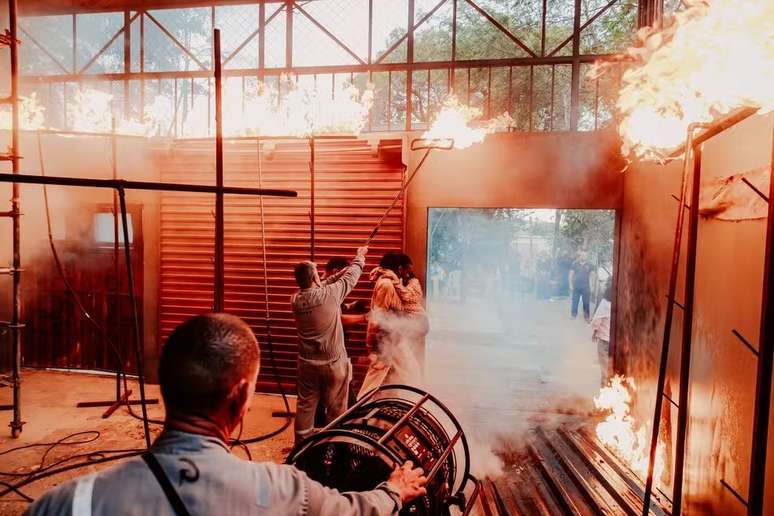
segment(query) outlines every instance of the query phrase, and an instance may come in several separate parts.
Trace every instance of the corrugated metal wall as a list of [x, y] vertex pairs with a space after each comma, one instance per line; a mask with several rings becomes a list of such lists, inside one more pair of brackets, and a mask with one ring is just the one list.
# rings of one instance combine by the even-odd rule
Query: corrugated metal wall
[[[314, 217], [314, 259], [322, 265], [332, 256], [353, 256], [356, 248], [363, 243], [403, 181], [400, 140], [384, 140], [374, 149], [365, 140], [353, 139], [339, 140], [315, 140], [314, 181], [314, 204], [310, 166], [310, 143], [305, 140], [262, 143], [260, 170], [262, 186], [268, 188], [290, 188], [298, 191], [298, 199], [264, 198], [270, 319], [277, 368], [287, 389], [295, 389], [297, 345], [289, 298], [295, 287], [292, 270], [298, 261], [310, 258], [312, 250], [312, 213]], [[214, 198], [210, 195], [166, 193], [161, 196], [161, 263], [159, 313], [161, 343], [177, 325], [188, 317], [211, 310], [213, 290]], [[253, 328], [262, 346], [262, 373], [259, 378], [259, 390], [276, 391], [267, 348], [260, 206], [258, 197], [227, 196], [225, 203], [225, 309], [246, 320]], [[214, 144], [212, 140], [178, 140], [161, 164], [161, 180], [214, 184]], [[258, 143], [254, 140], [225, 141], [224, 150], [225, 184], [232, 186], [258, 186], [259, 172]], [[366, 269], [374, 266], [385, 250], [403, 248], [403, 207], [401, 202], [393, 211], [372, 245]], [[364, 356], [364, 325], [348, 333], [348, 346], [352, 357]], [[365, 274], [350, 299], [370, 299], [370, 287]], [[358, 377], [365, 368], [354, 360]]]

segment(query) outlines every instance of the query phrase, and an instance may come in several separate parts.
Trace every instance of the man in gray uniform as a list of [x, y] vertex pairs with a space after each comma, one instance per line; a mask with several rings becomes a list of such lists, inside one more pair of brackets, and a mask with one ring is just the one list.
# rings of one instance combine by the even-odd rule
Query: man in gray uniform
[[397, 514], [403, 503], [424, 494], [424, 475], [409, 464], [396, 468], [389, 480], [372, 491], [359, 493], [342, 493], [322, 486], [291, 466], [246, 461], [229, 454], [229, 437], [240, 424], [252, 400], [259, 364], [259, 348], [251, 329], [237, 317], [224, 314], [211, 314], [192, 318], [173, 331], [162, 351], [159, 374], [166, 415], [164, 430], [148, 452], [112, 468], [78, 478], [64, 484], [40, 498], [28, 509], [27, 515], [117, 515], [301, 515], [340, 516]]
[[348, 390], [352, 375], [352, 367], [344, 345], [344, 334], [341, 319], [341, 304], [354, 287], [362, 273], [368, 248], [361, 247], [349, 266], [339, 273], [333, 282], [321, 282], [315, 263], [308, 261], [299, 263], [295, 268], [295, 278], [300, 290], [291, 296], [291, 302], [299, 338], [298, 393], [296, 409], [295, 430], [296, 443], [312, 434], [314, 430], [314, 417], [319, 402], [324, 406], [326, 423], [332, 421], [347, 409]]

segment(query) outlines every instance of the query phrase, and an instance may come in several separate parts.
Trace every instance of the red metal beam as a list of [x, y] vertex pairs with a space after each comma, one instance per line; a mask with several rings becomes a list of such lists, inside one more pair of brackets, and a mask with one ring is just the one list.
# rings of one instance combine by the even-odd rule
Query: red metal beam
[[[599, 61], [623, 61], [622, 55], [614, 54], [595, 54], [575, 57], [568, 56], [538, 57], [520, 57], [501, 59], [480, 59], [457, 61], [438, 61], [416, 62], [412, 65], [415, 70], [431, 70], [457, 68], [474, 68], [571, 64], [575, 61], [582, 63], [591, 63]], [[185, 78], [204, 78], [211, 77], [212, 72], [208, 70], [185, 70], [181, 71], [123, 72], [84, 75], [74, 74], [50, 75], [28, 75], [19, 77], [24, 84], [51, 83], [138, 80], [147, 80]], [[264, 68], [252, 68], [223, 70], [224, 77], [257, 76], [261, 75], [276, 76], [291, 74], [301, 75], [381, 72], [396, 71], [407, 71], [408, 63], [382, 63], [370, 65], [334, 65]]]

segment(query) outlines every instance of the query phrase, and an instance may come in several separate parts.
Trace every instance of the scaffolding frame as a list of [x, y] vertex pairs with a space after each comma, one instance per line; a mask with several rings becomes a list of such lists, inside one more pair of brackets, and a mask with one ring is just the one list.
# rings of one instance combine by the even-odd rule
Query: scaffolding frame
[[[9, 217], [12, 222], [12, 266], [0, 270], [12, 276], [12, 309], [10, 322], [5, 323], [10, 330], [12, 346], [12, 368], [11, 377], [13, 402], [11, 408], [13, 415], [10, 423], [11, 435], [15, 438], [21, 434], [24, 423], [21, 418], [21, 334], [24, 327], [21, 317], [21, 297], [20, 293], [21, 277], [20, 234], [20, 192], [18, 184], [14, 183], [12, 187], [9, 212], [0, 212], [0, 216]], [[13, 176], [20, 174], [19, 162], [20, 158], [19, 147], [20, 124], [19, 115], [19, 90], [18, 33], [17, 0], [8, 0], [9, 27], [0, 39], [0, 44], [8, 45], [10, 53], [10, 95], [0, 101], [11, 106], [11, 142], [7, 152], [0, 155], [0, 161], [10, 161]]]

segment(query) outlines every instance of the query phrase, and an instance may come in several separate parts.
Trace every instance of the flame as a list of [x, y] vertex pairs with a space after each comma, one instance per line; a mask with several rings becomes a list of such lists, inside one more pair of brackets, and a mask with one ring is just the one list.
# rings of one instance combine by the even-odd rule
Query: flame
[[687, 8], [675, 14], [666, 28], [659, 32], [643, 28], [638, 35], [641, 44], [628, 52], [636, 64], [624, 73], [617, 104], [621, 116], [619, 131], [622, 137], [624, 154], [649, 159], [662, 159], [683, 143], [689, 124], [696, 122], [711, 122], [719, 116], [742, 106], [758, 107], [763, 114], [774, 107], [774, 3], [770, 0], [714, 0], [710, 2], [686, 0]]
[[[20, 108], [19, 117], [19, 121], [21, 129], [34, 130], [44, 127], [45, 115], [44, 117], [45, 107], [41, 105], [38, 99], [37, 94], [33, 92], [28, 96], [19, 96], [19, 103]], [[7, 108], [0, 111], [0, 129], [10, 130], [12, 125], [11, 109]]]
[[[598, 410], [607, 412], [606, 418], [596, 426], [596, 434], [598, 439], [621, 459], [625, 461], [634, 472], [643, 478], [647, 475], [650, 438], [644, 426], [637, 424], [631, 412], [632, 404], [632, 394], [637, 390], [633, 379], [617, 375], [610, 379], [608, 385], [602, 388], [594, 399], [594, 405]], [[656, 460], [654, 466], [654, 479], [658, 482], [664, 471], [665, 464], [663, 442], [657, 448]]]
[[[373, 101], [373, 87], [369, 85], [362, 94], [353, 84], [340, 83], [331, 91], [321, 93], [312, 87], [301, 87], [295, 80], [284, 80], [282, 95], [276, 86], [259, 85], [258, 92], [243, 99], [238, 88], [224, 88], [223, 105], [224, 136], [262, 135], [306, 137], [314, 134], [337, 133], [358, 134], [366, 124]], [[142, 119], [129, 119], [113, 113], [113, 94], [84, 86], [78, 90], [67, 108], [68, 130], [95, 133], [111, 133], [115, 117], [116, 131], [122, 134], [168, 136], [174, 127], [175, 107], [172, 98], [159, 93], [146, 104]], [[207, 95], [196, 95], [192, 102], [193, 106], [178, 123], [179, 135], [190, 136], [208, 136], [214, 128], [214, 123], [210, 123], [209, 117], [213, 110]], [[28, 97], [20, 97], [21, 113], [21, 128], [31, 130], [46, 128], [44, 109], [34, 93]], [[10, 109], [0, 112], [0, 128], [11, 129]]]
[[481, 143], [487, 135], [515, 125], [514, 120], [505, 112], [495, 118], [485, 122], [479, 122], [476, 127], [472, 127], [472, 122], [479, 119], [483, 114], [480, 109], [462, 104], [453, 93], [444, 100], [443, 106], [429, 130], [424, 133], [422, 138], [428, 140], [453, 140], [455, 149], [464, 149], [474, 144]]
[[[362, 94], [352, 83], [337, 83], [332, 91], [321, 92], [313, 86], [302, 85], [298, 81], [282, 77], [279, 82], [271, 85], [259, 84], [257, 92], [242, 99], [240, 92], [236, 89], [224, 88], [223, 105], [224, 134], [229, 135], [306, 136], [317, 134], [336, 133], [359, 134], [367, 122], [370, 109], [373, 103], [373, 86], [369, 85]], [[196, 127], [194, 122], [191, 132], [202, 132], [202, 127]], [[282, 84], [282, 93], [278, 90]]]

